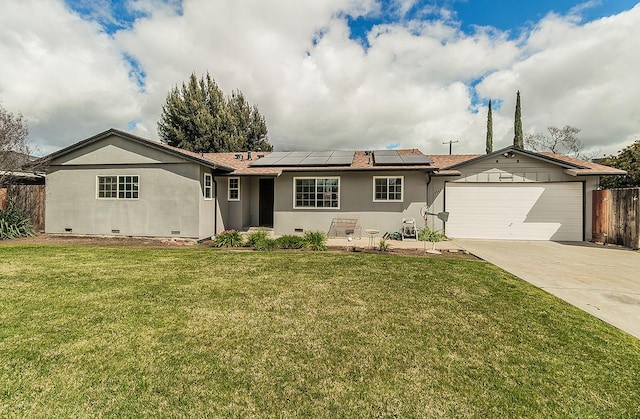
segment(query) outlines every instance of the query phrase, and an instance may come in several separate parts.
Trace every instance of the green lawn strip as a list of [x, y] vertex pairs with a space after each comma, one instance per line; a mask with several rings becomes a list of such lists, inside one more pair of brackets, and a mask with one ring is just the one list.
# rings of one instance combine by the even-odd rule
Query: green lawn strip
[[206, 249], [150, 249], [53, 246], [6, 246], [0, 249], [0, 416], [173, 416], [177, 415], [351, 417], [374, 416], [629, 417], [640, 416], [640, 344], [637, 340], [485, 262], [385, 255], [296, 252], [234, 252]]

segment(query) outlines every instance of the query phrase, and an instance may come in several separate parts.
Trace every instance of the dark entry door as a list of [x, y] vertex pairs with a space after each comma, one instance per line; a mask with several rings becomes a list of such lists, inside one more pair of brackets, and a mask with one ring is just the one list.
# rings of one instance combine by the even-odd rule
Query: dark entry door
[[273, 227], [274, 201], [274, 179], [259, 179], [259, 225], [265, 227]]

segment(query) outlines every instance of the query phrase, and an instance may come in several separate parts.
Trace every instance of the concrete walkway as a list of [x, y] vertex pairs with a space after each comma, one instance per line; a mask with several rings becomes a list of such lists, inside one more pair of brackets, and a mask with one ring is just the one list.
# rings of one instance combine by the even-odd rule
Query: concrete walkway
[[640, 339], [640, 254], [629, 249], [606, 247], [584, 242], [511, 241], [493, 240], [456, 239], [452, 242], [475, 255], [513, 274]]

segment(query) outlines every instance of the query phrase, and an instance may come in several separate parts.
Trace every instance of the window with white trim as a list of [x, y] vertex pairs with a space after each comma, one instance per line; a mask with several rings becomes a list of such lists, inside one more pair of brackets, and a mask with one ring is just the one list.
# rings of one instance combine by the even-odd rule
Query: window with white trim
[[139, 177], [136, 175], [118, 175], [116, 176], [97, 176], [97, 197], [100, 199], [139, 199]]
[[318, 178], [312, 177], [301, 177], [299, 178], [294, 178], [294, 208], [339, 208], [339, 191], [340, 177], [335, 177]]
[[213, 196], [213, 183], [212, 176], [209, 172], [204, 174], [203, 187], [203, 191], [204, 199], [207, 200], [211, 200]]
[[230, 178], [228, 178], [228, 200], [231, 201], [239, 201], [240, 199], [240, 178], [234, 177]]
[[380, 202], [403, 202], [403, 188], [404, 178], [401, 176], [392, 177], [388, 176], [383, 177], [381, 176], [374, 176], [373, 181], [373, 200]]

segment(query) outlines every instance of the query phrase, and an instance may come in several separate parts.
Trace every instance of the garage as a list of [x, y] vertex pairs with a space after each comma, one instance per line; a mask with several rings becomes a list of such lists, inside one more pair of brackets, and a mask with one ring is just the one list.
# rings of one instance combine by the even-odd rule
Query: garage
[[449, 218], [446, 224], [446, 235], [453, 238], [471, 238], [528, 240], [582, 241], [584, 236], [583, 182], [521, 183], [498, 183], [446, 182], [445, 187], [445, 210], [449, 212]]

